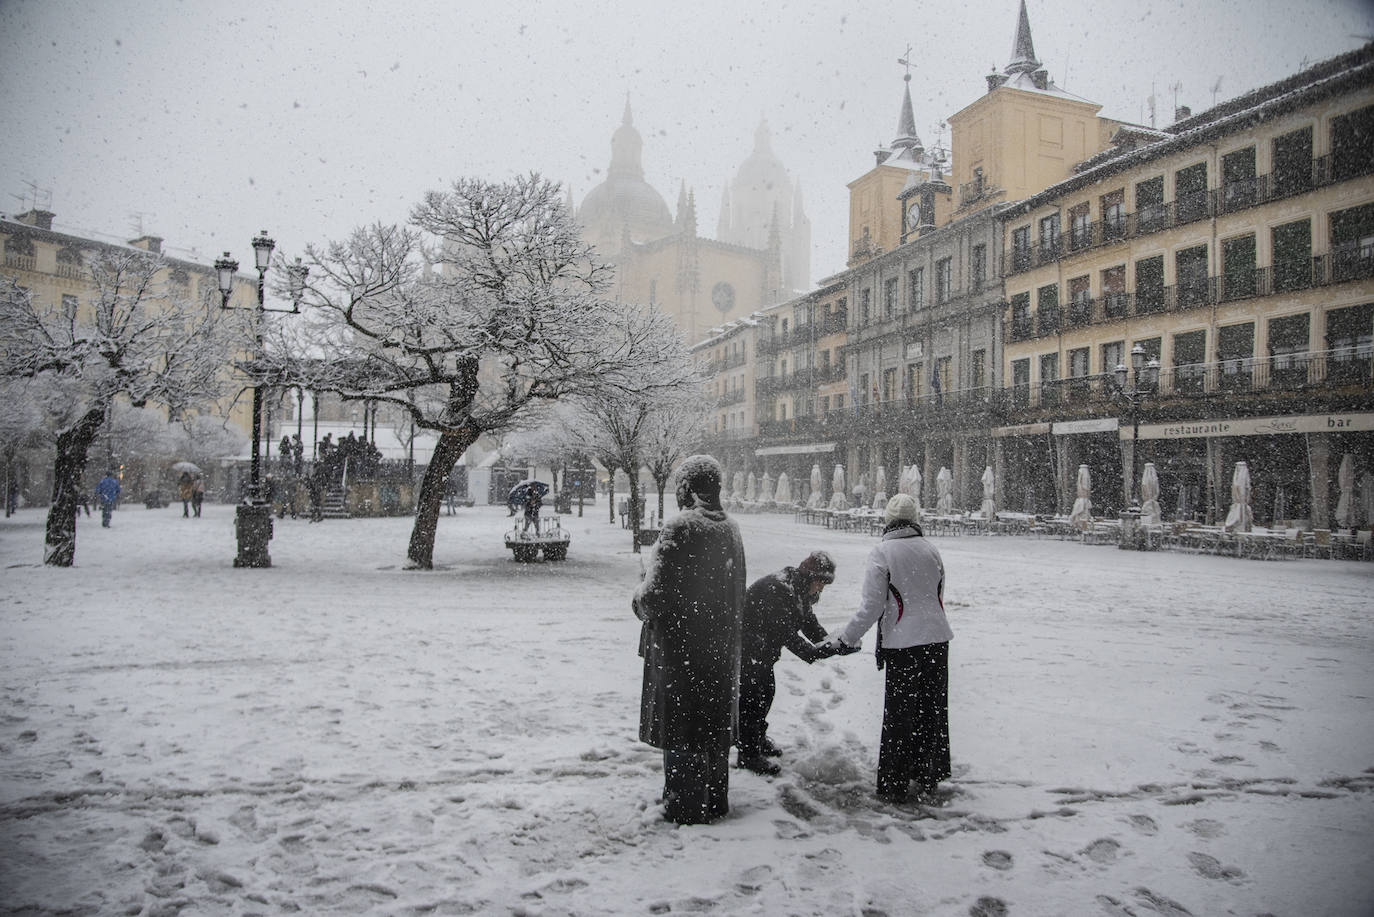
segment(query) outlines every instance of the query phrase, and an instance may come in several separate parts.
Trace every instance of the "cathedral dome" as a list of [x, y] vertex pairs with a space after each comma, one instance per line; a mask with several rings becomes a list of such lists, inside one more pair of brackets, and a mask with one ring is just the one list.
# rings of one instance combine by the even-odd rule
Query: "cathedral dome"
[[769, 130], [765, 121], [756, 129], [754, 150], [740, 166], [732, 183], [731, 205], [733, 225], [729, 241], [755, 248], [767, 248], [768, 236], [775, 216], [782, 228], [790, 225], [793, 193], [792, 181], [781, 161], [772, 151]]
[[642, 139], [632, 123], [630, 106], [627, 100], [622, 124], [612, 137], [612, 157], [606, 179], [587, 194], [578, 211], [578, 220], [583, 225], [586, 239], [607, 254], [618, 251], [626, 231], [633, 242], [644, 242], [664, 237], [672, 233], [674, 226], [670, 211], [664, 198], [645, 181], [641, 161]]

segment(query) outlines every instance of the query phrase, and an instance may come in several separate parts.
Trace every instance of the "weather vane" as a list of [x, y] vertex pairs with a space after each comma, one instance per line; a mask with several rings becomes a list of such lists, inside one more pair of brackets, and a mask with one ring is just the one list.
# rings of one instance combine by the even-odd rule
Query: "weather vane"
[[904, 66], [906, 71], [904, 79], [909, 82], [911, 78], [910, 74], [912, 53], [913, 47], [908, 43], [904, 56], [898, 59], [898, 63]]

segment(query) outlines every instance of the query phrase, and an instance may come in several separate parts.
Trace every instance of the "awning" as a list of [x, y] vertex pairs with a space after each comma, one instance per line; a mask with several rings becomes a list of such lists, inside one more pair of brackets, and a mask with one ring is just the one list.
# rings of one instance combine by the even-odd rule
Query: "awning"
[[755, 456], [802, 454], [829, 453], [835, 451], [837, 443], [833, 442], [828, 443], [820, 443], [763, 447], [754, 450]]

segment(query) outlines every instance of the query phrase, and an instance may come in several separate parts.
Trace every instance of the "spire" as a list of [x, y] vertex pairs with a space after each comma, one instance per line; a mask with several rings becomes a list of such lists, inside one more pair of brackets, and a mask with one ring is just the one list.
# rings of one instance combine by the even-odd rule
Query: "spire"
[[629, 94], [627, 94], [622, 123], [612, 136], [612, 157], [608, 172], [608, 178], [622, 177], [643, 180], [643, 171], [641, 159], [642, 149], [642, 138], [633, 125]]
[[688, 201], [687, 192], [684, 179], [680, 184], [675, 223], [678, 227], [682, 226], [686, 212]]
[[697, 233], [697, 223], [696, 208], [694, 194], [694, 190], [688, 190], [686, 200], [683, 221], [683, 225], [688, 235], [695, 237]]
[[794, 224], [805, 217], [802, 189], [800, 179], [798, 179], [794, 185], [793, 203], [792, 210]]
[[761, 116], [760, 125], [756, 128], [755, 137], [755, 143], [754, 154], [762, 153], [767, 154], [772, 154], [771, 145], [770, 133], [766, 119]]
[[727, 186], [722, 192], [721, 204], [719, 213], [716, 237], [718, 241], [725, 242], [729, 241], [731, 221], [730, 194], [727, 181]]
[[1011, 59], [1004, 69], [1005, 73], [1009, 75], [1020, 72], [1030, 73], [1039, 69], [1041, 65], [1035, 55], [1025, 0], [1021, 0], [1018, 20]]

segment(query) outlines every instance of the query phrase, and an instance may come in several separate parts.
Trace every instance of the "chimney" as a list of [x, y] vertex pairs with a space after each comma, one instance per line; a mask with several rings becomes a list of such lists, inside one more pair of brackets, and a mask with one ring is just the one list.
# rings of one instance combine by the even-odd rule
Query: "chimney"
[[892, 154], [891, 150], [879, 147], [874, 152], [876, 163], [879, 166], [883, 164], [890, 158]]
[[1175, 123], [1186, 120], [1192, 116], [1191, 108], [1188, 106], [1177, 106], [1175, 112]]
[[161, 254], [162, 238], [150, 235], [145, 235], [129, 241], [128, 244], [133, 247], [155, 254]]
[[47, 231], [52, 231], [52, 222], [55, 214], [49, 211], [37, 209], [33, 209], [14, 217], [15, 221]]
[[1048, 74], [1046, 70], [1036, 70], [1031, 75], [1033, 84], [1037, 89], [1044, 90], [1048, 89], [1049, 80], [1048, 79]]

